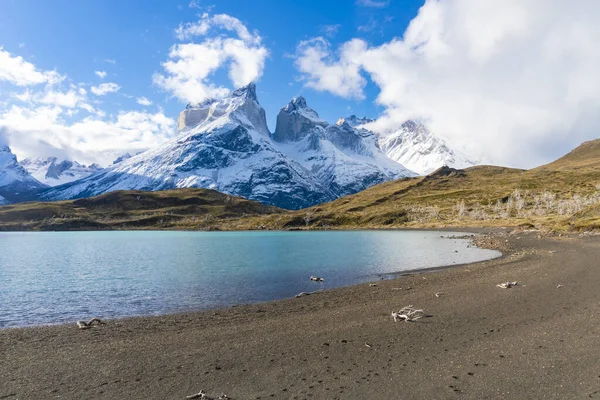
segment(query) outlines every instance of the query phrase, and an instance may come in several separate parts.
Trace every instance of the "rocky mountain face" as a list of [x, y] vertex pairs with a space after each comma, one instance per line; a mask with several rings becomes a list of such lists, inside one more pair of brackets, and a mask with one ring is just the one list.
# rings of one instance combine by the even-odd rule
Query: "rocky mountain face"
[[0, 203], [5, 203], [31, 200], [35, 198], [36, 194], [47, 186], [37, 180], [26, 170], [19, 164], [16, 157], [8, 146], [4, 145], [0, 145]]
[[289, 209], [297, 209], [332, 200], [342, 195], [352, 193], [383, 181], [414, 174], [386, 157], [378, 147], [376, 137], [369, 131], [355, 129], [347, 124], [331, 125], [319, 118], [316, 112], [308, 108], [303, 98], [295, 99], [280, 111], [276, 131], [271, 135], [267, 126], [265, 112], [258, 102], [255, 85], [251, 84], [231, 92], [228, 97], [188, 106], [179, 119], [181, 131], [177, 137], [160, 146], [125, 160], [85, 178], [46, 191], [41, 197], [46, 200], [55, 200], [88, 197], [115, 190], [159, 190], [188, 187], [208, 188]]
[[379, 147], [374, 133], [364, 129], [358, 129], [341, 120], [336, 124], [330, 124], [320, 118], [317, 112], [309, 108], [303, 96], [294, 99], [279, 112], [277, 119], [277, 126], [272, 136], [279, 150], [308, 170], [315, 180], [332, 191], [336, 198], [363, 190], [371, 186], [389, 180], [416, 175], [401, 165], [387, 158]]
[[366, 124], [374, 122], [376, 120], [365, 117], [361, 118], [360, 118], [355, 115], [351, 115], [351, 116], [344, 118], [340, 118], [337, 122], [338, 125], [344, 122], [348, 124], [353, 127], [359, 127]]
[[409, 120], [401, 125], [400, 129], [381, 134], [379, 138], [379, 144], [381, 148], [389, 158], [403, 165], [407, 168], [421, 175], [426, 175], [434, 171], [443, 166], [447, 166], [458, 169], [469, 167], [475, 165], [475, 162], [471, 161], [463, 154], [458, 151], [454, 150], [441, 138], [437, 136], [430, 131], [423, 125]]
[[28, 171], [34, 178], [48, 186], [56, 186], [71, 182], [89, 176], [103, 169], [98, 165], [94, 164], [87, 166], [74, 161], [66, 160], [59, 161], [56, 157], [50, 157], [46, 159], [26, 159], [20, 162], [20, 165]]

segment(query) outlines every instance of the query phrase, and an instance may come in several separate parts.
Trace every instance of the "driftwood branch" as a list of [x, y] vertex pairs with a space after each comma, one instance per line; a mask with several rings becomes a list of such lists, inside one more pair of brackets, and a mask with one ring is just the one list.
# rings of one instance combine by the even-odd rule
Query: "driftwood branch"
[[296, 295], [295, 297], [297, 298], [319, 293], [322, 290], [316, 290], [318, 291], [306, 292], [302, 292]]
[[425, 316], [424, 310], [412, 308], [412, 304], [408, 306], [403, 308], [397, 312], [392, 312], [392, 317], [396, 323], [399, 319], [407, 322], [413, 322]]
[[215, 400], [226, 400], [230, 399], [227, 395], [223, 394], [220, 396], [216, 398], [212, 397], [209, 397], [203, 389], [199, 393], [193, 394], [185, 397], [189, 400], [194, 399]]
[[76, 322], [77, 325], [79, 329], [88, 329], [95, 325], [105, 325], [107, 324], [98, 318], [93, 318], [88, 321], [87, 322], [82, 320]]
[[512, 288], [516, 286], [518, 286], [518, 282], [516, 281], [512, 282], [504, 282], [497, 285], [496, 285], [497, 287], [506, 289], [507, 288]]

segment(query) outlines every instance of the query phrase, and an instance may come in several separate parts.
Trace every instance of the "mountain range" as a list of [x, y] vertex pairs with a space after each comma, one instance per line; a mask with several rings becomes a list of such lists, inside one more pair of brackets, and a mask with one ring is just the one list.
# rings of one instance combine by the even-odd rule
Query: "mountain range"
[[44, 184], [51, 187], [71, 182], [91, 175], [103, 169], [98, 164], [92, 164], [88, 166], [81, 164], [76, 161], [64, 160], [60, 161], [55, 157], [50, 157], [46, 159], [33, 159], [29, 158], [22, 160], [19, 164], [32, 175], [35, 179]]
[[[297, 97], [279, 111], [274, 133], [269, 131], [264, 110], [258, 101], [254, 83], [231, 92], [229, 96], [188, 105], [178, 118], [179, 134], [166, 143], [135, 156], [125, 155], [104, 170], [96, 165], [86, 166], [73, 161], [59, 161], [55, 158], [40, 160], [25, 160], [12, 166], [20, 169], [22, 177], [30, 183], [29, 191], [44, 201], [63, 200], [94, 196], [117, 190], [134, 190], [151, 191], [193, 187], [206, 188], [289, 209], [298, 209], [333, 200], [383, 182], [428, 172], [433, 166], [467, 164], [466, 158], [459, 157], [442, 141], [421, 125], [406, 122], [399, 131], [384, 135], [376, 134], [362, 126], [373, 121], [352, 116], [331, 124], [320, 118], [317, 112], [309, 107], [304, 97]], [[7, 188], [1, 193], [7, 201], [19, 201], [9, 195], [11, 190]]]
[[382, 183], [360, 192], [302, 210], [286, 210], [206, 189], [179, 189], [153, 192], [131, 191], [117, 191], [90, 198], [49, 203], [45, 202], [30, 202], [0, 207], [0, 230], [18, 231], [23, 230], [169, 229], [200, 230], [372, 229], [389, 228], [491, 227], [495, 226], [538, 229], [542, 232], [564, 232], [600, 229], [600, 139], [583, 144], [568, 154], [552, 163], [529, 170], [489, 166], [478, 166], [461, 169], [443, 167], [428, 176], [401, 179]]

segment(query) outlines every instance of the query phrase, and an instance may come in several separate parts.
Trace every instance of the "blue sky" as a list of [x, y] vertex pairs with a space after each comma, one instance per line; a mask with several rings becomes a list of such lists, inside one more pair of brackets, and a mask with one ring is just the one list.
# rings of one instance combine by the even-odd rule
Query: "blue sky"
[[[270, 53], [262, 75], [258, 81], [259, 99], [268, 114], [270, 129], [274, 130], [276, 114], [293, 96], [304, 95], [312, 107], [326, 119], [332, 121], [352, 113], [375, 117], [383, 110], [373, 102], [378, 89], [368, 86], [366, 99], [361, 101], [343, 99], [330, 94], [304, 88], [301, 82], [297, 81], [298, 73], [291, 58], [300, 40], [327, 34], [327, 27], [339, 25], [337, 33], [328, 35], [334, 45], [354, 37], [362, 37], [374, 44], [382, 43], [394, 36], [401, 36], [410, 20], [415, 16], [423, 1], [407, 0], [392, 2], [385, 7], [366, 6], [351, 0], [337, 2], [307, 1], [290, 2], [286, 1], [201, 0], [190, 5], [190, 1], [143, 1], [139, 0], [83, 2], [62, 0], [43, 2], [35, 0], [4, 0], [0, 17], [0, 45], [13, 54], [22, 56], [44, 70], [56, 69], [59, 73], [68, 75], [73, 81], [91, 83], [114, 82], [122, 86], [120, 91], [104, 98], [102, 108], [107, 112], [117, 113], [120, 109], [139, 108], [134, 99], [123, 96], [144, 96], [163, 108], [166, 115], [174, 118], [185, 104], [152, 83], [152, 74], [161, 71], [161, 63], [166, 60], [169, 49], [176, 41], [174, 30], [182, 23], [198, 21], [198, 14], [209, 11], [213, 14], [225, 13], [240, 19], [249, 29], [258, 31]], [[233, 87], [222, 70], [211, 79], [227, 87]], [[106, 79], [98, 78], [93, 71], [106, 71]]]
[[586, 140], [597, 138], [600, 127], [600, 46], [599, 1], [580, 0], [575, 8], [564, 2], [505, 0], [421, 0], [267, 1], [213, 0], [146, 1], [4, 0], [0, 1], [0, 142], [8, 142], [19, 158], [55, 156], [106, 165], [122, 153], [147, 149], [173, 137], [177, 115], [187, 102], [223, 94], [241, 84], [257, 80], [259, 100], [266, 110], [271, 131], [278, 111], [294, 96], [305, 95], [309, 105], [330, 122], [351, 114], [378, 118], [369, 128], [384, 135], [410, 118], [423, 122], [436, 134], [471, 158], [509, 166], [530, 168], [560, 156]]

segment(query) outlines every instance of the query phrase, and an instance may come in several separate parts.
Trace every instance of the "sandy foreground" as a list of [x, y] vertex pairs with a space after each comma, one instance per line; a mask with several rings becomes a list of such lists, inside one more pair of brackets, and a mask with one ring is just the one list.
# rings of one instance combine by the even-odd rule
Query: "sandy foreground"
[[[600, 237], [538, 238], [537, 233], [519, 233], [496, 239], [508, 247], [501, 259], [429, 273], [414, 274], [387, 281], [328, 291], [301, 298], [189, 314], [108, 321], [106, 326], [81, 331], [74, 325], [0, 330], [0, 399], [182, 399], [203, 389], [214, 398], [223, 393], [234, 399], [571, 399], [600, 398]], [[393, 322], [390, 313], [408, 305], [423, 308], [429, 316], [416, 323]], [[519, 281], [517, 288], [503, 290], [495, 285], [505, 281]]]

